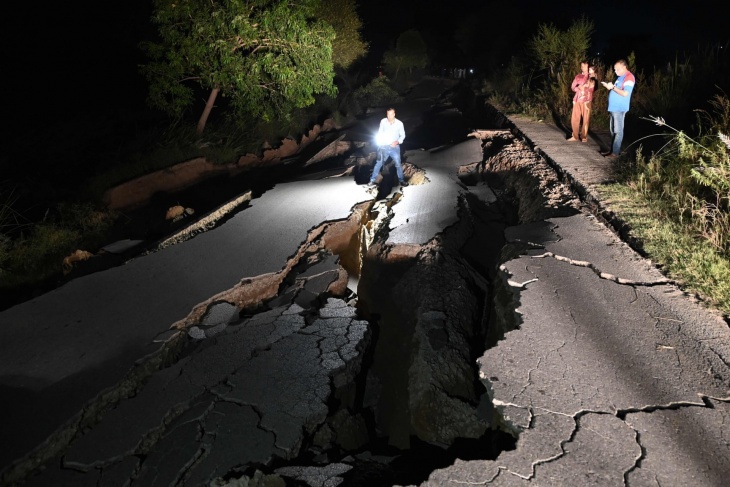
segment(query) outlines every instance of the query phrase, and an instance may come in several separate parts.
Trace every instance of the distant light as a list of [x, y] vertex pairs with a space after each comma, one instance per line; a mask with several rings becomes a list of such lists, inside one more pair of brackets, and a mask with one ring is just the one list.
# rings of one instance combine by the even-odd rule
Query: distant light
[[473, 74], [474, 71], [473, 68], [470, 68], [469, 70], [470, 74]]

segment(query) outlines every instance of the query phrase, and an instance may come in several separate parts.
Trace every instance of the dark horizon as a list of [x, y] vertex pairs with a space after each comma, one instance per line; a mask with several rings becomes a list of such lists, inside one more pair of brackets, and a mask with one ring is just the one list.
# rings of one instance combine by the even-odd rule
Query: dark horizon
[[[72, 4], [54, 4], [39, 10], [27, 4], [20, 7], [27, 12], [6, 17], [5, 33], [14, 49], [9, 49], [7, 70], [15, 77], [19, 96], [11, 96], [10, 108], [21, 124], [39, 124], [87, 112], [114, 117], [120, 112], [145, 111], [146, 84], [137, 67], [146, 60], [138, 44], [155, 36], [155, 27], [150, 23], [151, 1], [122, 5], [112, 12], [90, 0], [82, 0]], [[371, 45], [368, 61], [373, 65], [400, 33], [410, 28], [420, 29], [429, 42], [444, 49], [446, 60], [455, 52], [453, 34], [465, 20], [482, 18], [486, 29], [477, 41], [488, 51], [491, 45], [499, 44], [499, 49], [521, 50], [539, 22], [553, 23], [560, 28], [567, 28], [573, 20], [583, 15], [596, 25], [591, 55], [603, 57], [607, 64], [636, 50], [638, 64], [648, 72], [656, 65], [672, 60], [678, 51], [696, 53], [698, 48], [714, 43], [724, 47], [727, 37], [721, 15], [707, 15], [691, 4], [642, 0], [605, 2], [584, 2], [568, 0], [557, 7], [542, 1], [516, 0], [508, 2], [469, 0], [454, 0], [424, 4], [415, 0], [362, 0], [359, 12], [364, 24], [363, 34]], [[505, 37], [511, 40], [507, 46], [496, 41]], [[619, 15], [625, 15], [625, 21], [618, 21]]]

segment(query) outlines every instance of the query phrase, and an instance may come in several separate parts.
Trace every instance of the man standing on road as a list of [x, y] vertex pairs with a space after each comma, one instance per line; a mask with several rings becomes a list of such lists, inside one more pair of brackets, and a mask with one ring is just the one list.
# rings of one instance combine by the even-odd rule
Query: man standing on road
[[621, 59], [614, 64], [614, 68], [617, 78], [613, 83], [609, 82], [601, 82], [604, 87], [609, 90], [608, 103], [608, 111], [610, 115], [610, 130], [612, 137], [612, 145], [607, 152], [601, 152], [605, 157], [614, 158], [618, 157], [620, 154], [623, 137], [625, 113], [629, 111], [630, 100], [635, 84], [635, 77], [628, 69], [626, 60]]
[[386, 117], [381, 120], [376, 138], [376, 142], [378, 146], [378, 157], [367, 187], [372, 188], [376, 186], [376, 180], [385, 162], [391, 157], [395, 165], [397, 174], [401, 187], [405, 187], [409, 185], [405, 180], [401, 163], [400, 146], [403, 142], [405, 138], [405, 132], [403, 123], [399, 120], [395, 118], [395, 109], [391, 107], [386, 110]]
[[581, 135], [580, 127], [581, 119], [583, 120], [583, 124], [587, 126], [586, 102], [586, 88], [589, 81], [589, 63], [585, 60], [580, 63], [581, 72], [576, 75], [571, 85], [571, 89], [575, 94], [573, 98], [573, 105], [571, 117], [571, 124], [572, 134], [568, 141], [572, 142], [581, 140], [580, 133]]

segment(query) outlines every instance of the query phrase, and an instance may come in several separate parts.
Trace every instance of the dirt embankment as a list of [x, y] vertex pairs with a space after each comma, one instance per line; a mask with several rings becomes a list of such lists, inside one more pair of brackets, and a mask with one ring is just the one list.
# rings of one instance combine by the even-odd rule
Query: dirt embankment
[[236, 162], [228, 164], [215, 164], [202, 157], [195, 158], [155, 172], [128, 181], [106, 191], [102, 199], [110, 210], [127, 210], [139, 208], [147, 204], [156, 193], [173, 193], [189, 187], [209, 178], [220, 175], [234, 176], [252, 168], [273, 166], [281, 163], [284, 159], [295, 156], [319, 137], [323, 133], [331, 131], [336, 128], [333, 119], [328, 119], [321, 125], [317, 124], [298, 142], [290, 137], [282, 140], [278, 147], [266, 149], [261, 156], [249, 153], [240, 157]]

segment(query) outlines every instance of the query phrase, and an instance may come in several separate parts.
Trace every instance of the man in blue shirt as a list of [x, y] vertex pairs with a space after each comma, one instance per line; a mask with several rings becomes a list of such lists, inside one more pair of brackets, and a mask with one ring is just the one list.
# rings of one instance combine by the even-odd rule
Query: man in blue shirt
[[606, 152], [601, 152], [605, 157], [614, 158], [619, 157], [623, 138], [625, 113], [629, 111], [631, 94], [635, 85], [635, 77], [628, 69], [626, 60], [621, 59], [615, 63], [614, 68], [617, 78], [613, 83], [609, 82], [602, 82], [602, 85], [609, 90], [608, 103], [608, 111], [610, 115], [610, 131], [613, 139], [611, 148]]
[[367, 187], [372, 188], [376, 186], [376, 180], [384, 164], [389, 158], [393, 159], [396, 169], [397, 174], [401, 187], [409, 186], [405, 180], [401, 163], [400, 146], [403, 142], [405, 138], [404, 126], [402, 122], [395, 118], [395, 108], [388, 108], [386, 112], [386, 117], [381, 120], [376, 138], [376, 142], [378, 146], [378, 157]]

